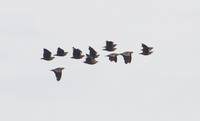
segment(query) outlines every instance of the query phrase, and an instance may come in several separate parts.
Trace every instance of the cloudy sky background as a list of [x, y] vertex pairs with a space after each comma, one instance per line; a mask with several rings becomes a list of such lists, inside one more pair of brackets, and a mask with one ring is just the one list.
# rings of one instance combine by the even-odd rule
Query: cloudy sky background
[[[190, 120], [195, 121], [200, 121], [200, 98], [199, 96], [200, 88], [199, 66], [200, 56], [199, 42], [200, 16], [199, 0], [142, 0], [138, 1], [126, 0], [105, 0], [97, 1], [87, 0], [83, 1], [79, 0], [68, 1], [62, 0], [34, 0], [29, 1], [25, 0], [0, 0], [0, 39], [1, 43], [0, 52], [1, 57], [0, 96], [0, 119], [3, 121], [72, 121], [134, 121], [186, 121]], [[105, 56], [110, 53], [101, 50], [104, 45], [106, 40], [113, 40], [117, 45], [116, 53], [120, 53], [126, 51], [133, 51], [133, 59], [131, 64], [124, 64], [122, 56], [118, 56], [118, 63], [111, 63]], [[84, 59], [78, 60], [71, 59], [73, 46], [82, 50], [84, 55], [89, 52], [88, 46], [93, 47], [101, 56], [96, 60], [100, 62], [93, 66], [89, 65], [83, 63]], [[47, 48], [55, 55], [58, 46], [69, 52], [68, 56], [62, 57], [57, 57], [53, 60], [49, 62], [40, 59], [43, 53], [43, 48]], [[152, 56], [140, 56], [141, 42], [154, 47]], [[57, 82], [54, 74], [50, 70], [58, 67], [65, 67], [61, 81]]]

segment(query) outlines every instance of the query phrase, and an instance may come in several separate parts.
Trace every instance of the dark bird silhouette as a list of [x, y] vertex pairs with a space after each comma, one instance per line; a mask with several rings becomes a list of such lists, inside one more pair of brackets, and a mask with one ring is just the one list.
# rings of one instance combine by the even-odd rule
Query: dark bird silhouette
[[139, 54], [145, 55], [149, 55], [154, 52], [150, 50], [154, 49], [152, 48], [154, 47], [149, 47], [146, 45], [142, 43], [142, 48], [143, 46], [142, 53]]
[[73, 47], [73, 57], [70, 57], [76, 59], [80, 59], [85, 56], [83, 54], [82, 56], [82, 51]]
[[57, 81], [59, 81], [60, 80], [62, 75], [62, 70], [65, 68], [62, 67], [60, 68], [52, 69], [51, 72], [52, 70], [55, 74]]
[[115, 46], [118, 44], [115, 44], [111, 41], [106, 41], [106, 46], [103, 46], [106, 48], [102, 50], [111, 51], [115, 51], [116, 50]]
[[55, 58], [56, 57], [51, 57], [51, 55], [52, 53], [48, 50], [44, 48], [43, 51], [44, 51], [43, 55], [43, 59], [42, 57], [41, 59], [49, 61]]
[[93, 65], [97, 63], [98, 62], [94, 59], [96, 58], [94, 58], [90, 55], [86, 54], [86, 56], [87, 56], [85, 61], [83, 62], [85, 63]]
[[91, 57], [96, 58], [99, 56], [95, 50], [91, 47], [89, 45], [89, 49], [90, 53], [89, 53]]
[[59, 47], [58, 46], [57, 52], [58, 53], [53, 56], [64, 56], [68, 54], [68, 52], [66, 52], [62, 49]]
[[124, 63], [127, 64], [127, 63], [131, 63], [132, 58], [131, 54], [134, 53], [132, 51], [129, 51], [119, 54], [122, 55], [124, 59]]
[[105, 56], [108, 57], [110, 58], [108, 59], [112, 62], [113, 60], [116, 64], [117, 60], [117, 56], [120, 54], [112, 53], [108, 55]]

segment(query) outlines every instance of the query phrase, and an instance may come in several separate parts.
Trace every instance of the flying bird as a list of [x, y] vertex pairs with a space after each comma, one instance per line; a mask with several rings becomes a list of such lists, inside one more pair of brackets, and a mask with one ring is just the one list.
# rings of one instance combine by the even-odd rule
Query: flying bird
[[85, 56], [83, 54], [82, 56], [82, 51], [73, 47], [73, 57], [70, 57], [76, 59], [80, 59]]
[[41, 59], [49, 61], [55, 58], [56, 57], [51, 57], [51, 55], [52, 53], [48, 50], [44, 48], [43, 51], [44, 51], [43, 55], [43, 59], [42, 57]]
[[55, 74], [57, 81], [60, 81], [62, 74], [62, 70], [65, 68], [61, 67], [60, 68], [52, 69], [51, 72], [52, 70]]
[[117, 60], [117, 56], [120, 54], [112, 53], [108, 55], [105, 56], [108, 57], [110, 58], [108, 59], [112, 62], [113, 60], [116, 64]]
[[129, 51], [119, 54], [122, 55], [124, 59], [124, 63], [127, 64], [127, 63], [131, 63], [132, 58], [131, 54], [134, 53], [132, 51]]
[[90, 55], [86, 54], [86, 56], [87, 56], [85, 61], [83, 62], [85, 63], [93, 65], [97, 63], [98, 62], [94, 59], [96, 58], [94, 58]]
[[150, 50], [154, 49], [152, 48], [154, 47], [149, 47], [146, 45], [142, 43], [142, 48], [143, 46], [142, 53], [139, 54], [145, 55], [149, 55], [154, 52]]
[[111, 51], [115, 51], [116, 50], [115, 46], [118, 44], [115, 44], [111, 41], [106, 41], [106, 46], [103, 47], [106, 47], [102, 50]]
[[58, 53], [53, 56], [64, 56], [68, 54], [68, 52], [66, 52], [62, 49], [59, 47], [58, 46], [57, 52]]
[[89, 51], [90, 51], [89, 55], [94, 58], [97, 58], [99, 56], [95, 50], [91, 47], [89, 45]]

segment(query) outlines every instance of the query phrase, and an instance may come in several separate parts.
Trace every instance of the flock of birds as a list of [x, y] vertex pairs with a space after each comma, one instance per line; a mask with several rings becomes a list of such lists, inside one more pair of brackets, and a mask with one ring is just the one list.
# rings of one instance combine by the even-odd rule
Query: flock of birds
[[[112, 61], [117, 62], [117, 57], [118, 55], [122, 55], [124, 59], [124, 63], [126, 64], [131, 63], [132, 58], [131, 54], [134, 53], [131, 51], [127, 51], [119, 54], [117, 53], [112, 53], [108, 55], [105, 56], [110, 58], [109, 59], [112, 63]], [[97, 63], [98, 61], [94, 60], [99, 57], [99, 56], [95, 50], [91, 47], [89, 45], [89, 54], [86, 54], [86, 61], [85, 59], [84, 63], [93, 65]], [[103, 50], [111, 52], [116, 50], [116, 48], [115, 48], [117, 44], [115, 44], [111, 41], [106, 41], [106, 45]], [[84, 55], [82, 55], [82, 51], [73, 47], [73, 56], [70, 58], [76, 59], [80, 59], [84, 57]], [[40, 58], [47, 61], [50, 61], [56, 58], [51, 56], [52, 53], [48, 50], [44, 48], [43, 58]], [[142, 43], [143, 50], [142, 48], [142, 53], [139, 54], [146, 55], [150, 55], [152, 52], [153, 47], [149, 47], [146, 45]], [[50, 70], [53, 71], [55, 73], [57, 81], [59, 81], [61, 79], [63, 67], [60, 67], [58, 68]], [[57, 52], [58, 53], [53, 56], [65, 56], [69, 53], [67, 52], [66, 52], [62, 49], [59, 47], [58, 46]]]

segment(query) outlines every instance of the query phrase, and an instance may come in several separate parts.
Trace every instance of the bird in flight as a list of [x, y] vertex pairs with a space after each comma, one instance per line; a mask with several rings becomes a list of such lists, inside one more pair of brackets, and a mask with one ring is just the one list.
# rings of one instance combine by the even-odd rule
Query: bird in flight
[[68, 52], [66, 52], [62, 49], [59, 47], [58, 46], [57, 52], [58, 53], [53, 56], [64, 56], [68, 54]]
[[108, 57], [110, 58], [108, 59], [112, 62], [113, 60], [116, 64], [117, 60], [117, 56], [120, 54], [112, 53], [108, 55], [105, 56]]
[[49, 61], [55, 58], [56, 57], [51, 57], [51, 55], [52, 53], [48, 50], [44, 48], [43, 51], [44, 51], [43, 54], [43, 58], [41, 58], [41, 59]]
[[51, 72], [52, 70], [55, 74], [57, 81], [60, 81], [62, 74], [62, 70], [65, 68], [61, 67], [60, 68], [52, 69]]
[[149, 55], [154, 52], [150, 50], [154, 49], [152, 48], [154, 47], [149, 47], [146, 45], [142, 43], [142, 48], [143, 46], [142, 53], [139, 54], [145, 55]]
[[132, 58], [131, 54], [134, 53], [132, 51], [129, 51], [119, 54], [122, 55], [124, 59], [124, 63], [127, 64], [127, 63], [131, 63]]
[[76, 59], [80, 59], [85, 56], [83, 54], [82, 56], [82, 51], [79, 49], [77, 49], [73, 47], [73, 57], [70, 57]]
[[95, 50], [91, 47], [89, 45], [89, 52], [90, 50], [89, 54], [91, 57], [96, 58], [99, 56]]
[[85, 61], [83, 62], [85, 63], [93, 65], [97, 63], [98, 62], [94, 59], [96, 58], [94, 58], [90, 55], [86, 54], [86, 56], [87, 56]]
[[106, 47], [105, 45], [103, 50], [110, 51], [115, 51], [116, 50], [115, 46], [118, 44], [115, 44], [111, 41], [106, 41]]
[[[124, 60], [125, 65], [126, 64], [131, 63], [132, 59], [132, 56], [133, 52], [131, 51], [126, 51], [122, 53], [111, 53], [105, 56], [108, 57], [111, 62], [113, 62], [113, 60], [116, 64], [118, 59], [117, 60], [118, 55], [122, 55]], [[86, 54], [86, 57], [84, 63], [91, 65], [93, 65], [97, 63], [98, 61], [95, 60], [99, 55], [93, 48], [89, 46], [89, 54]], [[84, 55], [82, 55], [82, 51], [80, 49], [72, 47], [73, 49], [72, 57], [70, 58], [76, 59], [80, 59], [84, 57]], [[114, 51], [117, 49], [115, 48], [117, 44], [115, 44], [111, 41], [106, 41], [106, 45], [103, 50], [105, 50], [109, 52]], [[45, 48], [43, 50], [43, 58], [40, 58], [47, 61], [49, 61], [55, 58], [55, 57], [50, 56], [53, 54], [50, 51]], [[62, 76], [62, 72], [64, 68], [65, 67], [61, 67], [50, 70], [53, 71], [55, 74], [57, 82], [58, 81], [60, 81]], [[149, 55], [154, 52], [152, 51], [153, 47], [149, 47], [146, 45], [142, 43], [143, 50], [142, 48], [142, 53], [139, 54], [145, 55]], [[57, 54], [56, 52], [55, 56], [65, 56], [69, 53], [64, 51], [64, 50], [59, 47], [57, 49]]]

